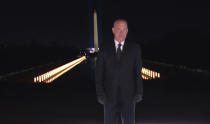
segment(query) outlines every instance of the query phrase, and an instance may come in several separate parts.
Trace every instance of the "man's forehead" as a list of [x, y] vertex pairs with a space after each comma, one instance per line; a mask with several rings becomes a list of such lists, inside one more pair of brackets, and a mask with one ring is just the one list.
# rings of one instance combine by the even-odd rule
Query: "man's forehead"
[[127, 27], [127, 23], [124, 21], [123, 21], [119, 20], [121, 21], [116, 21], [114, 25], [114, 26], [121, 25], [126, 25]]

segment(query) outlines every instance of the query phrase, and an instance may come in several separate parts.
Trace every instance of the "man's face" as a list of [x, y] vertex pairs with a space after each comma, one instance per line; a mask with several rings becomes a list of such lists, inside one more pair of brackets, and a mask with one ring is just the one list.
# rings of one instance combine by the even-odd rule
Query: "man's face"
[[122, 21], [117, 21], [112, 29], [112, 31], [114, 35], [115, 41], [116, 39], [119, 43], [120, 42], [124, 41], [126, 37], [128, 32], [128, 28], [126, 22]]

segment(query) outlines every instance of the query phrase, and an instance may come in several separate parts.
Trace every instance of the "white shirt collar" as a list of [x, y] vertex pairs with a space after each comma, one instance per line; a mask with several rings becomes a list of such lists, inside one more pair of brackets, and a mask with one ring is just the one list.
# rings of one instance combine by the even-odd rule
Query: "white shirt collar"
[[[118, 40], [114, 40], [115, 44], [115, 47], [117, 50], [119, 42], [117, 41]], [[123, 49], [124, 43], [126, 41], [124, 41], [120, 42], [121, 44], [121, 51]]]

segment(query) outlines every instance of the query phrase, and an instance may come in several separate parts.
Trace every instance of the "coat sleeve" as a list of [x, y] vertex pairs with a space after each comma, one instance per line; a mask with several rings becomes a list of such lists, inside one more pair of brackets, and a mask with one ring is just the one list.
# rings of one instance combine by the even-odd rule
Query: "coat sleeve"
[[104, 60], [103, 53], [100, 51], [98, 54], [96, 62], [95, 71], [95, 79], [96, 91], [96, 95], [99, 96], [105, 96], [104, 91], [103, 79], [104, 67]]
[[137, 45], [136, 54], [135, 67], [136, 71], [135, 69], [136, 74], [135, 78], [136, 76], [136, 84], [137, 82], [136, 87], [137, 85], [136, 90], [136, 95], [140, 95], [143, 96], [143, 81], [141, 76], [142, 64], [141, 50], [139, 46], [137, 44], [136, 47]]

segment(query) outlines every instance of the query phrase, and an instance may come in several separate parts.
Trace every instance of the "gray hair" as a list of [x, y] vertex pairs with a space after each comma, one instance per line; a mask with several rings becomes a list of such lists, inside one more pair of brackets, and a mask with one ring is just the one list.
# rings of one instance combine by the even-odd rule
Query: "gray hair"
[[113, 24], [113, 28], [117, 22], [121, 21], [126, 23], [128, 27], [128, 25], [127, 20], [123, 19], [116, 19]]

